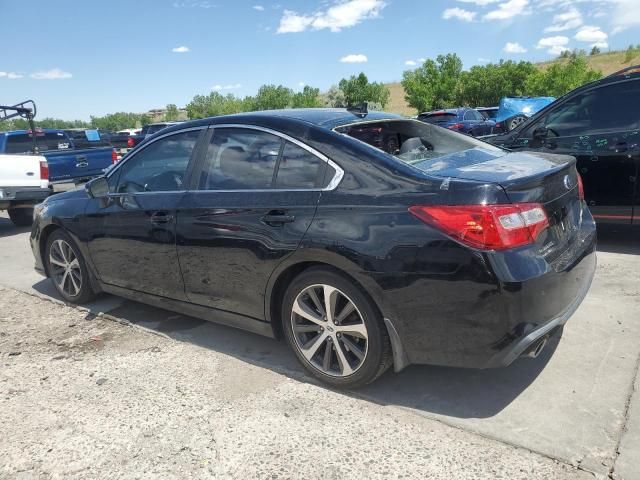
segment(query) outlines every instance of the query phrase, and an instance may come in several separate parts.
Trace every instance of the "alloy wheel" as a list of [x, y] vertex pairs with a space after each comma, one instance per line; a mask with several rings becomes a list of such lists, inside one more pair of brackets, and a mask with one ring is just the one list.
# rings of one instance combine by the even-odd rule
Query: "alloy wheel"
[[57, 239], [50, 245], [49, 261], [51, 272], [51, 276], [59, 290], [69, 296], [74, 297], [79, 295], [82, 287], [82, 272], [78, 258], [73, 249], [67, 242], [61, 239]]
[[338, 377], [345, 377], [353, 374], [364, 364], [368, 349], [368, 332], [362, 316], [353, 302], [346, 294], [334, 287], [324, 284], [318, 284], [307, 287], [298, 294], [294, 301], [291, 316], [291, 323], [296, 345], [302, 355], [314, 368], [327, 375]]
[[510, 121], [510, 130], [512, 130], [516, 128], [518, 126], [523, 123], [527, 120], [525, 117], [519, 116], [514, 118]]

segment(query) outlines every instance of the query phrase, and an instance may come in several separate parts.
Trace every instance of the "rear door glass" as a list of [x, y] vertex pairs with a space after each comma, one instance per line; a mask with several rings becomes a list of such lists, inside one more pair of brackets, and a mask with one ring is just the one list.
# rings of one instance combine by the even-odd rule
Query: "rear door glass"
[[281, 189], [310, 189], [316, 186], [323, 161], [315, 155], [304, 149], [290, 142], [286, 142], [279, 164], [276, 180], [275, 187]]

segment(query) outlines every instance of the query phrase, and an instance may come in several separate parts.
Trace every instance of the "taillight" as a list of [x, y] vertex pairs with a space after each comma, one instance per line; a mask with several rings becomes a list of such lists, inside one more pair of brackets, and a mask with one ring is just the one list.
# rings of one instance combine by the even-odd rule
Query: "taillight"
[[448, 129], [457, 130], [461, 129], [465, 126], [461, 123], [454, 123], [456, 124], [452, 124], [447, 127]]
[[49, 178], [49, 169], [48, 164], [46, 160], [40, 160], [40, 179], [43, 180], [48, 180]]
[[127, 140], [127, 144], [128, 148], [132, 148], [136, 145], [134, 145], [134, 141], [132, 137], [129, 137]]
[[582, 179], [580, 174], [577, 174], [578, 188], [578, 195], [580, 200], [584, 200], [585, 198], [584, 187]]
[[408, 209], [414, 216], [426, 223], [442, 231], [449, 236], [473, 248], [489, 250], [503, 250], [517, 247], [535, 242], [540, 233], [548, 226], [548, 219], [542, 205], [534, 203], [523, 203], [521, 204], [442, 206], [413, 206]]
[[112, 151], [112, 164], [114, 164], [118, 162], [118, 156], [117, 152], [115, 148], [113, 148]]

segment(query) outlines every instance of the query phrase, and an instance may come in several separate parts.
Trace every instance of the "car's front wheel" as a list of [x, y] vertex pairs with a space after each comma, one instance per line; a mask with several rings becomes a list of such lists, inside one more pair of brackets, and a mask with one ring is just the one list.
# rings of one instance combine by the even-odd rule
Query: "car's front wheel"
[[285, 293], [283, 305], [283, 321], [286, 338], [297, 357], [306, 370], [322, 381], [336, 387], [357, 387], [370, 383], [382, 374], [392, 363], [391, 348], [387, 332], [380, 314], [371, 300], [352, 281], [332, 270], [321, 268], [313, 268], [304, 272], [295, 279]]
[[68, 234], [59, 229], [52, 233], [47, 240], [45, 255], [49, 275], [52, 280], [57, 291], [66, 301], [73, 303], [84, 303], [92, 299], [95, 295], [90, 284], [89, 275], [86, 263], [78, 247]]

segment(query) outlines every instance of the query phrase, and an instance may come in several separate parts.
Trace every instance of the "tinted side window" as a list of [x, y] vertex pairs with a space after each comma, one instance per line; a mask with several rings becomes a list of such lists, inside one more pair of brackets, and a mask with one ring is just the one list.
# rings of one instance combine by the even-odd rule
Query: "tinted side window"
[[235, 190], [264, 189], [271, 188], [276, 165], [283, 142], [280, 137], [258, 130], [238, 128], [216, 128], [214, 132], [207, 154], [205, 166], [200, 179], [199, 188], [203, 190]]
[[466, 111], [463, 118], [468, 121], [476, 120], [480, 120], [482, 119], [481, 115], [480, 117], [476, 116], [477, 111], [476, 113], [474, 110], [470, 110]]
[[527, 136], [531, 137], [531, 132], [540, 125], [544, 125], [551, 130], [551, 135], [566, 136], [584, 135], [597, 132], [633, 130], [640, 127], [640, 81], [631, 81], [598, 88], [575, 96], [571, 98], [550, 112], [542, 119], [528, 129]]
[[[62, 132], [54, 133], [41, 133], [36, 135], [36, 139], [38, 148], [41, 152], [57, 150], [66, 150], [71, 148], [71, 144], [68, 137]], [[27, 153], [33, 151], [33, 140], [31, 135], [25, 134], [7, 135], [6, 154]]]
[[155, 141], [131, 157], [118, 169], [119, 179], [115, 188], [118, 193], [133, 193], [147, 191], [176, 191], [185, 189], [183, 184], [190, 158], [197, 142], [200, 130], [180, 133]]
[[275, 187], [283, 189], [308, 189], [316, 186], [321, 167], [325, 163], [315, 155], [300, 147], [287, 141], [279, 164]]

